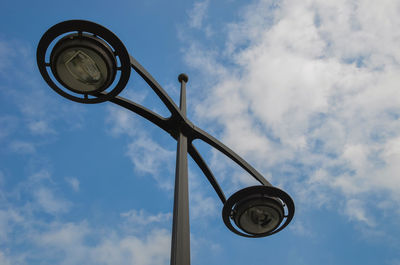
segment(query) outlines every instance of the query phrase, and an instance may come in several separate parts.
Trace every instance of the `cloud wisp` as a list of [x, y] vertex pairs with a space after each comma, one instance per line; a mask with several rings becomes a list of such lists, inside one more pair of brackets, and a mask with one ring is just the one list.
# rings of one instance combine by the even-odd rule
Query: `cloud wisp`
[[189, 19], [189, 23], [190, 27], [192, 27], [198, 29], [202, 28], [204, 19], [207, 14], [207, 10], [209, 5], [209, 0], [205, 0], [203, 1], [199, 1], [194, 3], [193, 7], [188, 13]]
[[174, 173], [174, 165], [175, 151], [166, 149], [147, 135], [145, 130], [136, 116], [126, 110], [113, 107], [110, 107], [107, 122], [110, 126], [110, 133], [115, 136], [122, 135], [129, 137], [129, 144], [127, 145], [126, 154], [130, 159], [133, 165], [135, 171], [141, 174], [148, 174], [156, 181], [158, 186], [163, 189], [169, 191], [173, 190], [173, 181], [172, 177]]

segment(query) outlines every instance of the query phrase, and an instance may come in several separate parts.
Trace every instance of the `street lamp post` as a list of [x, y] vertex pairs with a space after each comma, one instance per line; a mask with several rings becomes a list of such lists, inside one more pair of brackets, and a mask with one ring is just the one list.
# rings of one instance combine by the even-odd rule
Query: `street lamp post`
[[[180, 129], [177, 138], [176, 170], [174, 194], [173, 225], [172, 229], [171, 252], [171, 265], [180, 264], [190, 264], [190, 237], [189, 214], [188, 183], [188, 163], [187, 159], [188, 147], [188, 140], [186, 135]], [[186, 118], [186, 84], [189, 78], [184, 74], [180, 74], [178, 79], [181, 84], [180, 107], [181, 112], [184, 118]]]
[[[188, 170], [187, 153], [195, 161], [206, 177], [223, 203], [222, 216], [224, 223], [232, 232], [245, 237], [264, 237], [277, 233], [287, 226], [293, 218], [295, 209], [293, 201], [289, 195], [282, 190], [271, 185], [264, 177], [242, 158], [218, 140], [193, 124], [186, 116], [186, 84], [189, 78], [184, 74], [180, 74], [178, 78], [181, 85], [180, 106], [179, 108], [165, 91], [149, 73], [128, 53], [125, 47], [115, 34], [102, 26], [92, 22], [81, 20], [68, 20], [55, 25], [45, 32], [39, 42], [37, 50], [37, 61], [40, 72], [47, 84], [55, 91], [64, 97], [76, 102], [90, 104], [109, 101], [133, 112], [150, 121], [171, 135], [177, 142], [176, 171], [175, 182], [171, 249], [171, 265], [190, 265], [190, 237], [189, 214], [188, 185]], [[240, 166], [261, 184], [237, 191], [228, 200], [207, 164], [192, 143], [196, 139], [202, 140], [224, 154]], [[153, 90], [172, 114], [169, 118], [164, 118], [141, 105], [119, 96], [129, 80], [131, 69], [137, 72]]]

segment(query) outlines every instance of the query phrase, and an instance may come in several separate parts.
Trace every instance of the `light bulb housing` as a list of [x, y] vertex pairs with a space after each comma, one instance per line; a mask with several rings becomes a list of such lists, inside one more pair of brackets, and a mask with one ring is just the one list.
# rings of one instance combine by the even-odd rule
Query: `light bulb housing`
[[75, 33], [65, 36], [56, 43], [51, 53], [50, 58], [51, 69], [54, 76], [58, 82], [68, 89], [76, 93], [85, 94], [96, 92], [101, 92], [108, 88], [113, 82], [115, 78], [117, 64], [116, 59], [110, 47], [102, 40], [92, 35]]
[[115, 34], [106, 28], [100, 25], [89, 21], [81, 20], [68, 20], [57, 24], [48, 29], [43, 35], [39, 41], [36, 53], [37, 64], [42, 77], [53, 90], [60, 95], [70, 100], [81, 103], [88, 104], [92, 104], [99, 103], [111, 100], [116, 97], [126, 86], [130, 77], [131, 69], [131, 59], [127, 50], [124, 45]]
[[223, 220], [228, 229], [237, 234], [246, 237], [265, 237], [277, 233], [287, 226], [293, 218], [295, 209], [294, 203], [290, 196], [284, 191], [272, 186], [266, 186], [261, 185], [244, 188], [235, 193], [225, 202], [222, 213]]
[[283, 220], [284, 216], [284, 209], [282, 203], [278, 200], [274, 198], [265, 197], [257, 194], [257, 195], [250, 196], [239, 202], [235, 206], [233, 210], [233, 219], [236, 225], [244, 231], [249, 234], [253, 234], [253, 235], [271, 232], [277, 228]]

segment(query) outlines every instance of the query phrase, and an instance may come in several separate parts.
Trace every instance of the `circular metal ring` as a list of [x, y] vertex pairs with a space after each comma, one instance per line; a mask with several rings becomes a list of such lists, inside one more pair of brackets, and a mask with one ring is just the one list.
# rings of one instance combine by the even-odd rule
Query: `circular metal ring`
[[[235, 193], [228, 199], [224, 205], [222, 212], [223, 221], [228, 228], [229, 229], [236, 234], [246, 237], [255, 238], [268, 236], [276, 233], [280, 231], [284, 228], [290, 223], [293, 218], [295, 210], [294, 202], [288, 194], [282, 190], [272, 186], [264, 186], [260, 185], [258, 186], [253, 186], [242, 189]], [[239, 202], [248, 197], [257, 194], [261, 195], [260, 196], [276, 198], [283, 202], [283, 206], [287, 209], [287, 214], [283, 217], [287, 219], [279, 226], [274, 230], [269, 232], [255, 235], [256, 234], [249, 234], [242, 232], [238, 230], [232, 225], [231, 220], [232, 212], [235, 205]]]
[[[81, 20], [70, 20], [59, 23], [55, 25], [45, 32], [39, 42], [37, 50], [37, 62], [39, 70], [41, 74], [49, 86], [56, 92], [64, 97], [77, 102], [90, 104], [103, 102], [111, 99], [118, 95], [125, 87], [129, 79], [131, 68], [129, 54], [123, 44], [114, 33], [100, 25], [89, 21]], [[50, 68], [50, 62], [46, 62], [46, 54], [49, 47], [55, 39], [62, 35], [71, 32], [78, 32], [78, 34], [82, 34], [83, 32], [93, 34], [93, 36], [97, 36], [109, 44], [114, 53], [114, 56], [118, 57], [121, 65], [116, 69], [121, 71], [118, 83], [109, 92], [95, 93], [89, 93], [82, 98], [68, 93], [57, 85], [50, 76], [47, 68]], [[93, 98], [88, 98], [87, 95], [96, 96]]]

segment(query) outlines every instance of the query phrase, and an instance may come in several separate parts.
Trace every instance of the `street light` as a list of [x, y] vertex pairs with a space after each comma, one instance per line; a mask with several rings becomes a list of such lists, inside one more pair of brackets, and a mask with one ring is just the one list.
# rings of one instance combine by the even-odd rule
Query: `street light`
[[[37, 61], [40, 72], [47, 84], [55, 91], [64, 97], [77, 102], [90, 104], [108, 101], [132, 111], [153, 123], [171, 135], [177, 142], [177, 152], [174, 197], [173, 219], [171, 253], [171, 265], [190, 265], [190, 240], [188, 186], [188, 176], [187, 153], [196, 162], [216, 192], [223, 204], [222, 217], [225, 224], [232, 232], [245, 237], [265, 237], [279, 232], [289, 224], [294, 215], [295, 207], [292, 199], [286, 192], [271, 185], [264, 177], [242, 158], [218, 140], [193, 124], [186, 116], [186, 84], [189, 78], [184, 74], [180, 74], [178, 80], [181, 84], [180, 107], [178, 107], [165, 91], [149, 73], [128, 53], [125, 47], [115, 34], [102, 26], [92, 22], [81, 20], [68, 20], [55, 25], [45, 32], [39, 42], [37, 50]], [[240, 166], [262, 185], [248, 187], [236, 192], [227, 200], [218, 182], [200, 154], [191, 142], [197, 139], [204, 141], [224, 154]], [[131, 69], [137, 72], [146, 82], [163, 102], [171, 113], [170, 118], [165, 118], [138, 104], [117, 95], [125, 88], [129, 79]]]

